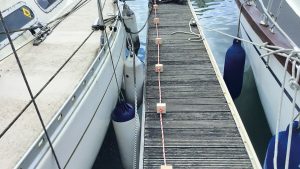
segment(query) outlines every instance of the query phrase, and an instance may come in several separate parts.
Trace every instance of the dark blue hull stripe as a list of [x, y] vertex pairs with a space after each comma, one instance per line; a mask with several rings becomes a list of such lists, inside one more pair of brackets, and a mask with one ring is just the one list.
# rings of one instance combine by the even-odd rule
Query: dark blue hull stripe
[[[276, 81], [279, 86], [282, 87], [282, 84], [277, 76], [276, 76], [274, 72], [270, 67], [269, 65], [267, 68]], [[284, 92], [287, 97], [290, 101], [292, 104], [293, 100], [293, 99], [286, 89], [284, 87]], [[241, 24], [243, 29], [244, 29], [245, 32], [250, 41], [253, 42], [251, 38], [245, 28], [243, 24]], [[258, 49], [254, 44], [253, 46], [259, 56], [261, 55], [260, 51]], [[267, 63], [265, 59], [261, 57], [261, 59], [266, 66]], [[295, 106], [298, 112], [300, 111], [300, 109], [298, 105], [296, 103], [296, 106]]]

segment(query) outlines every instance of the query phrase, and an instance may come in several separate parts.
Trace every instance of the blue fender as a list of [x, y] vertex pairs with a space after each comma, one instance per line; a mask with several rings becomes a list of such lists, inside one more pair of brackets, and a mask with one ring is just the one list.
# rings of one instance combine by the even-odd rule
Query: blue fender
[[130, 104], [123, 101], [119, 102], [118, 102], [114, 110], [111, 115], [112, 120], [116, 122], [126, 122], [134, 118], [135, 116], [135, 112], [134, 108]]
[[224, 74], [223, 77], [229, 91], [233, 99], [237, 98], [240, 94], [242, 89], [243, 79], [245, 60], [245, 51], [241, 45], [241, 41], [234, 38], [232, 46], [227, 50], [225, 58], [224, 70]]
[[[289, 164], [289, 169], [299, 169], [300, 165], [300, 131], [298, 128], [298, 122], [294, 120], [292, 132], [291, 146]], [[287, 127], [286, 131], [279, 132], [278, 157], [277, 155], [277, 168], [280, 169], [284, 169], [285, 163], [286, 154], [287, 146], [288, 139], [289, 127]], [[273, 169], [274, 167], [273, 162], [275, 146], [275, 136], [273, 136], [270, 141], [268, 147], [264, 163], [264, 169]]]

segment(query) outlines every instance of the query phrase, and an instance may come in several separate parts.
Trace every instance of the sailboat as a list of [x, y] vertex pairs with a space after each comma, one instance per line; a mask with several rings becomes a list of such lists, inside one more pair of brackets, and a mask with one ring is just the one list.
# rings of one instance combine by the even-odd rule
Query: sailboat
[[300, 24], [300, 5], [299, 1], [293, 0], [282, 0], [278, 1], [270, 0], [259, 0], [255, 2], [251, 0], [236, 0], [240, 10], [240, 33], [243, 40], [248, 59], [251, 65], [259, 95], [272, 133], [274, 134], [269, 143], [264, 163], [264, 169], [283, 168], [299, 168], [300, 143], [300, 131], [299, 116], [300, 108], [299, 79], [300, 73], [299, 58], [300, 35], [298, 31]]
[[40, 168], [44, 169], [67, 168], [74, 169], [91, 168], [105, 136], [111, 118], [111, 114], [117, 102], [122, 81], [126, 43], [126, 34], [122, 23], [118, 17], [119, 13], [118, 4], [111, 0], [100, 1], [96, 0], [38, 0], [32, 1], [2, 0], [0, 8], [2, 18], [0, 24], [0, 133], [0, 169], [13, 168]]
[[[296, 63], [298, 56], [300, 43], [299, 38], [300, 34], [298, 32], [300, 15], [299, 11], [300, 7], [298, 2], [292, 0], [284, 1], [283, 0], [276, 3], [272, 0], [260, 0], [255, 3], [251, 1], [236, 0], [237, 3], [241, 10], [241, 15], [240, 19], [241, 23], [240, 29], [241, 37], [246, 40], [253, 43], [244, 43], [245, 48], [248, 60], [250, 61], [259, 95], [272, 133], [275, 135], [278, 119], [281, 119], [277, 130], [281, 131], [285, 129], [293, 117], [297, 117], [299, 111], [300, 101], [300, 97], [299, 93], [295, 95], [296, 90], [299, 83], [297, 81], [298, 62]], [[282, 86], [284, 86], [283, 94], [281, 97]], [[295, 110], [293, 104], [293, 100], [295, 100]], [[287, 60], [287, 68], [284, 67]]]

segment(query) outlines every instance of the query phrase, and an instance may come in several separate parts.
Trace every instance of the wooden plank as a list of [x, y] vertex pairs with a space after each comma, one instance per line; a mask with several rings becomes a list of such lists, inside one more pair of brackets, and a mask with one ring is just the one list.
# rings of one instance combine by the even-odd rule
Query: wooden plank
[[[245, 159], [229, 159], [231, 160], [225, 159], [181, 159], [180, 161], [177, 159], [170, 159], [166, 161], [168, 164], [172, 164], [173, 168], [186, 169], [248, 169], [252, 168], [251, 163], [249, 163], [249, 160]], [[161, 164], [163, 164], [163, 160], [161, 159], [144, 159], [144, 169], [158, 169]]]
[[[172, 98], [164, 99], [165, 102], [169, 102], [175, 105], [181, 106], [188, 105], [186, 106], [197, 105], [226, 105], [226, 100], [222, 97], [212, 97], [214, 98], [208, 97], [200, 97], [196, 99], [194, 98]], [[158, 99], [147, 99], [149, 104], [147, 105], [155, 104], [157, 100]]]
[[[233, 121], [231, 120], [207, 120], [195, 121], [188, 119], [190, 120], [170, 120], [172, 119], [168, 118], [168, 115], [165, 115], [164, 122], [163, 121], [164, 128], [168, 128], [175, 129], [179, 128], [192, 129], [211, 128], [231, 128], [236, 127]], [[147, 120], [147, 122], [145, 124], [145, 128], [160, 128], [160, 121], [158, 120]], [[150, 112], [153, 113], [157, 113], [155, 112]]]
[[[195, 112], [182, 112], [178, 113], [176, 112], [168, 113], [168, 118], [175, 120], [188, 120], [192, 119], [196, 121], [205, 120], [232, 120], [232, 117], [229, 111], [223, 111], [219, 112], [215, 111], [211, 112], [212, 111], [197, 111]], [[146, 115], [147, 120], [151, 121], [152, 120], [157, 120], [158, 116], [159, 116], [158, 114], [153, 112], [153, 113], [148, 112]]]
[[[191, 69], [188, 69], [180, 71], [181, 70], [167, 69], [169, 68], [167, 64], [165, 67], [164, 65], [164, 70], [165, 70], [162, 74], [161, 72], [161, 76], [165, 78], [168, 78], [168, 76], [181, 75], [215, 75], [214, 72], [212, 72], [209, 68], [207, 69], [202, 69], [199, 71], [195, 71]], [[154, 71], [155, 69], [154, 67], [153, 70], [151, 68], [147, 70], [148, 78], [150, 74], [152, 79], [153, 77], [151, 76], [155, 76], [158, 74]]]
[[[168, 143], [167, 146], [176, 147], [174, 146], [181, 147], [192, 147], [190, 146], [197, 147], [243, 147], [242, 141], [238, 133], [236, 128], [211, 128], [189, 129], [171, 129], [167, 128], [169, 129], [165, 129], [165, 141]], [[151, 129], [153, 128], [145, 130], [145, 135], [147, 139], [145, 139], [145, 147], [154, 147], [161, 144], [161, 132], [159, 128]]]
[[[209, 60], [209, 58], [204, 54], [205, 52], [201, 50], [202, 51], [196, 51], [198, 52], [192, 51], [187, 51], [189, 52], [188, 56], [185, 52], [184, 54], [184, 50], [182, 51], [180, 51], [172, 53], [161, 53], [161, 61], [165, 60], [163, 59], [170, 60], [180, 59], [187, 60], [191, 60], [195, 59], [204, 60]], [[147, 55], [152, 57], [148, 57], [147, 60], [149, 59], [149, 60], [153, 59], [157, 60], [157, 51], [155, 50], [148, 50], [148, 51]]]
[[[244, 148], [228, 147], [178, 147], [176, 146], [172, 147], [168, 147], [167, 145], [166, 150], [166, 156], [170, 159], [196, 159], [194, 158], [201, 159], [229, 159], [227, 160], [234, 159], [247, 159], [248, 157], [247, 153]], [[162, 147], [146, 147], [145, 150], [145, 158], [150, 159], [157, 159], [161, 158], [162, 151]]]
[[[178, 71], [178, 67], [179, 69], [182, 68], [186, 68], [183, 70], [190, 70], [190, 68], [203, 69], [203, 67], [199, 67], [199, 65], [204, 64], [208, 64], [211, 62], [207, 60], [184, 60], [176, 61], [178, 60], [173, 60], [171, 61], [164, 61], [163, 64], [167, 66], [165, 67], [169, 67], [169, 71], [172, 68]], [[156, 64], [157, 61], [148, 61], [148, 64], [152, 65]], [[210, 69], [212, 73], [212, 69]], [[173, 66], [176, 65], [176, 67]]]
[[[164, 71], [160, 75], [162, 102], [167, 104], [167, 113], [163, 115], [164, 136], [165, 140], [167, 164], [172, 164], [174, 168], [193, 168], [197, 169], [202, 168], [253, 168], [245, 148], [223, 93], [212, 66], [205, 48], [202, 42], [193, 42], [186, 40], [192, 35], [184, 34], [171, 34], [176, 31], [189, 31], [189, 21], [192, 16], [187, 5], [165, 4], [160, 4], [157, 13], [160, 19], [159, 32], [160, 37], [163, 39], [163, 43], [160, 47], [160, 63], [164, 64]], [[145, 109], [146, 107], [144, 138], [144, 169], [157, 169], [163, 164], [162, 153], [162, 145], [160, 121], [160, 116], [156, 112], [156, 105], [159, 101], [158, 75], [154, 70], [154, 66], [157, 62], [157, 46], [155, 43], [156, 32], [155, 27], [152, 22], [153, 17], [153, 13], [149, 21], [147, 57], [146, 97]]]
[[[173, 91], [180, 92], [209, 92], [212, 94], [217, 93], [221, 93], [221, 92], [217, 90], [221, 87], [216, 84], [217, 83], [209, 82], [202, 82], [204, 83], [199, 83], [199, 86], [195, 87], [192, 83], [186, 83], [179, 86], [171, 86], [164, 85], [166, 86], [161, 86], [161, 90], [164, 92], [175, 92]], [[158, 90], [158, 87], [154, 81], [150, 81], [146, 84], [150, 84], [153, 85], [148, 87], [150, 88], [146, 89], [146, 92], [151, 92], [154, 90]], [[165, 81], [164, 83], [166, 83]], [[209, 85], [211, 86], [208, 86]], [[214, 92], [215, 91], [217, 92]]]

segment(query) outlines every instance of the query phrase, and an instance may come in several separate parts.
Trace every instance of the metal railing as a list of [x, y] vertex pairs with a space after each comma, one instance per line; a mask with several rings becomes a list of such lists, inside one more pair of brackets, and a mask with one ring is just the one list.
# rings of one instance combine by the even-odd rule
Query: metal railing
[[273, 24], [272, 27], [278, 28], [276, 29], [287, 39], [294, 49], [298, 49], [299, 48], [296, 44], [287, 34], [278, 24], [276, 20], [272, 15], [271, 17], [270, 11], [273, 4], [273, 0], [268, 0], [268, 2], [267, 9], [265, 6], [263, 2], [263, 0], [255, 0], [258, 1], [261, 6], [261, 7], [263, 11], [262, 11], [264, 14], [264, 19], [267, 19], [263, 22], [269, 22]]

